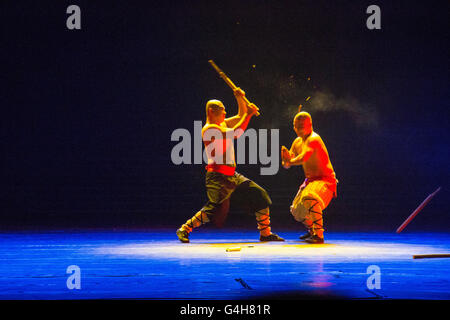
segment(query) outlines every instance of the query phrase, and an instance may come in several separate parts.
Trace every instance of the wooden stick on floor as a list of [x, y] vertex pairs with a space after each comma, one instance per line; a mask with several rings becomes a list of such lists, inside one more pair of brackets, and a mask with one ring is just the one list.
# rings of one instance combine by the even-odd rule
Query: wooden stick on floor
[[439, 187], [439, 188], [427, 197], [414, 211], [402, 224], [396, 231], [396, 233], [400, 233], [412, 220], [428, 203], [435, 195], [437, 193], [440, 191], [441, 187]]
[[422, 254], [420, 255], [413, 255], [413, 259], [417, 259], [432, 258], [450, 258], [450, 254]]

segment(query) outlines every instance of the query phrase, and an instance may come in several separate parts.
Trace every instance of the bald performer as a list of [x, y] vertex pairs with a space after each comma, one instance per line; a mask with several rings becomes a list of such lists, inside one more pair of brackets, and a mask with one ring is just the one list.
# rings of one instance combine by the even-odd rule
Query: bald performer
[[202, 130], [202, 137], [206, 150], [208, 161], [206, 168], [206, 188], [208, 200], [201, 210], [179, 228], [176, 233], [180, 241], [184, 243], [189, 242], [189, 235], [193, 229], [211, 221], [220, 226], [223, 222], [228, 212], [229, 206], [231, 201], [248, 210], [255, 213], [261, 241], [285, 241], [281, 237], [271, 232], [269, 207], [272, 203], [270, 197], [264, 189], [251, 180], [236, 172], [236, 166], [234, 150], [234, 140], [242, 135], [246, 129], [252, 116], [258, 111], [256, 106], [245, 101], [245, 92], [238, 88], [234, 92], [238, 105], [238, 114], [233, 117], [225, 118], [226, 114], [225, 108], [222, 102], [218, 100], [209, 100], [206, 105], [206, 123]]
[[324, 243], [323, 228], [323, 211], [329, 204], [332, 198], [337, 196], [337, 180], [325, 144], [319, 135], [313, 131], [312, 124], [312, 119], [309, 113], [305, 112], [299, 112], [295, 117], [293, 123], [293, 127], [298, 137], [293, 142], [289, 151], [284, 145], [281, 149], [282, 166], [288, 170], [291, 166], [303, 165], [305, 179], [293, 201], [291, 208], [291, 213], [296, 220], [304, 224], [308, 231], [299, 238], [309, 243]]

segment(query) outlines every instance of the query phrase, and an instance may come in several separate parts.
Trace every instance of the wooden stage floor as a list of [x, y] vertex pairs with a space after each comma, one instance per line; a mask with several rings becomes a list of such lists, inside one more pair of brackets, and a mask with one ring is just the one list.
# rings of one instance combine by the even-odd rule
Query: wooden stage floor
[[[55, 299], [206, 299], [211, 300], [331, 298], [348, 299], [450, 299], [450, 258], [414, 259], [412, 255], [450, 253], [450, 233], [405, 233], [398, 235], [394, 233], [326, 233], [326, 243], [322, 245], [310, 245], [298, 240], [299, 233], [290, 231], [276, 231], [288, 241], [279, 243], [259, 243], [257, 231], [219, 231], [206, 229], [193, 232], [189, 245], [178, 242], [174, 230], [136, 231], [69, 231], [0, 233], [0, 300]], [[73, 264], [80, 268], [80, 289], [69, 289], [67, 268]], [[367, 281], [371, 275], [367, 271], [369, 265], [379, 269], [380, 289], [368, 286]], [[230, 247], [240, 251], [226, 252]]]

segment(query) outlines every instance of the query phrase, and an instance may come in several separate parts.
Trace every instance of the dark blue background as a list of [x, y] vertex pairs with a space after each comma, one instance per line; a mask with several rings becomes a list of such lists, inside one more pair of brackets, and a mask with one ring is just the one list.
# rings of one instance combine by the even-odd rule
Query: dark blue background
[[[319, 90], [330, 92], [338, 99], [350, 97], [374, 111], [378, 125], [371, 127], [359, 125], [351, 114], [342, 110], [316, 111], [311, 108], [315, 129], [325, 141], [339, 180], [339, 195], [325, 212], [327, 230], [395, 230], [420, 202], [440, 185], [442, 190], [408, 228], [414, 230], [449, 230], [449, 110], [449, 1], [377, 1], [382, 13], [382, 29], [373, 31], [366, 29], [366, 9], [373, 1], [225, 1], [161, 2], [95, 1], [3, 1], [0, 5], [1, 41], [1, 179], [1, 228], [118, 227], [176, 227], [198, 210], [205, 202], [203, 165], [172, 165], [169, 152], [176, 143], [170, 141], [171, 132], [177, 128], [193, 129], [193, 120], [204, 120], [204, 104], [210, 98], [222, 98], [230, 114], [236, 111], [231, 91], [209, 66], [208, 59], [214, 59], [261, 109], [262, 115], [251, 122], [253, 128], [280, 128], [281, 144], [289, 145], [295, 136], [286, 108]], [[298, 227], [288, 213], [289, 205], [303, 177], [300, 169], [282, 170], [275, 176], [260, 176], [258, 165], [240, 165], [239, 171], [265, 187], [274, 201], [272, 212], [274, 227]], [[71, 31], [66, 28], [66, 7], [71, 4], [80, 5], [82, 14], [82, 30]], [[234, 210], [227, 221], [230, 227], [252, 227], [256, 224], [253, 217]], [[280, 85], [294, 81], [299, 91], [291, 92]]]

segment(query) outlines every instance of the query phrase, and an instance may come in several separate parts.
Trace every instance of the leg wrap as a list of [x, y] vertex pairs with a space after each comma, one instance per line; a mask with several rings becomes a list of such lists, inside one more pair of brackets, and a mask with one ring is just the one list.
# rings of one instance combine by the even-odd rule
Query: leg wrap
[[200, 211], [199, 211], [190, 219], [186, 221], [186, 222], [181, 228], [186, 231], [190, 233], [193, 229], [202, 225], [210, 221], [210, 220], [207, 213]]
[[267, 208], [260, 210], [255, 213], [258, 229], [260, 230], [260, 234], [264, 236], [267, 236], [271, 234], [270, 221], [270, 216], [269, 209], [267, 206]]
[[334, 194], [334, 190], [327, 181], [317, 180], [301, 186], [291, 206], [291, 213], [296, 220], [304, 224], [311, 234], [321, 237], [323, 236], [323, 211], [329, 204]]
[[303, 205], [308, 211], [308, 215], [305, 219], [306, 223], [304, 222], [305, 225], [309, 230], [312, 235], [317, 235], [323, 238], [323, 218], [322, 209], [320, 204], [317, 200], [313, 199], [309, 200], [309, 199], [304, 201]]

